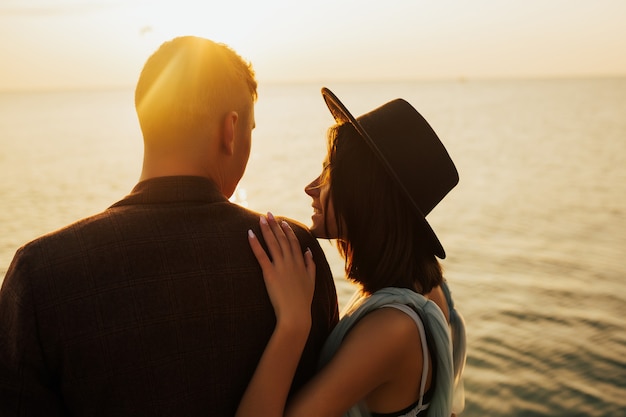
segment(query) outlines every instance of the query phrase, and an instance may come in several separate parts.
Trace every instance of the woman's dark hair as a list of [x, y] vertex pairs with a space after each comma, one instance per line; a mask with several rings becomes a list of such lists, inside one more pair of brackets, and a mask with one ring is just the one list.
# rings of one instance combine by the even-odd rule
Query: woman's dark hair
[[362, 285], [365, 292], [372, 293], [384, 287], [403, 287], [425, 294], [442, 283], [442, 270], [433, 250], [428, 243], [423, 224], [400, 189], [373, 152], [351, 124], [345, 123], [330, 128], [328, 134], [328, 155], [326, 179], [330, 181], [330, 192], [339, 234], [343, 238], [337, 241], [339, 252], [344, 257], [346, 274], [349, 279]]

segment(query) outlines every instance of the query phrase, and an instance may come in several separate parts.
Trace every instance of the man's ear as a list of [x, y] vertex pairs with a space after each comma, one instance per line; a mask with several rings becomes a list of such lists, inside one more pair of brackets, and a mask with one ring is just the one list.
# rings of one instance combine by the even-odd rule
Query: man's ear
[[234, 155], [236, 125], [238, 120], [238, 113], [234, 111], [230, 111], [226, 116], [223, 122], [222, 135], [222, 147], [228, 155]]

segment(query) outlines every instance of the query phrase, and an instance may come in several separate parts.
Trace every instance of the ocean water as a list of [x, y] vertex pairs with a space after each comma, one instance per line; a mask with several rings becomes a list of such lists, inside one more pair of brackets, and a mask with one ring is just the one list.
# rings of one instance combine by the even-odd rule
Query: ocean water
[[[519, 80], [328, 84], [356, 116], [397, 97], [406, 98], [424, 115], [443, 140], [460, 172], [460, 183], [428, 217], [449, 255], [442, 263], [457, 303], [467, 322], [468, 358], [465, 374], [466, 416], [626, 416], [626, 179], [626, 79], [608, 79]], [[140, 173], [142, 145], [130, 90], [0, 94], [0, 280], [4, 276], [16, 249], [24, 242], [109, 206], [131, 190]], [[319, 173], [326, 146], [324, 136], [332, 120], [320, 96], [318, 84], [261, 84], [250, 163], [233, 200], [254, 209], [287, 216], [308, 224], [311, 212], [310, 201], [302, 188]], [[322, 241], [337, 282], [341, 305], [345, 304], [355, 288], [342, 278], [344, 265], [330, 242]]]

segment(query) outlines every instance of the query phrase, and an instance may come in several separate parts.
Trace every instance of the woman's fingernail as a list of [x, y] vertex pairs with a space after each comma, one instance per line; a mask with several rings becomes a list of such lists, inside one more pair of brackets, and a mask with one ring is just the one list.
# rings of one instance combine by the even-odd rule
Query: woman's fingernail
[[248, 232], [248, 236], [251, 238], [255, 238], [256, 236], [254, 232], [253, 233], [252, 229], [249, 229]]
[[270, 212], [268, 212], [267, 215], [268, 219], [273, 220], [271, 221], [275, 220], [275, 219], [272, 213]]
[[267, 219], [266, 220], [265, 216], [261, 215], [260, 218], [260, 220], [261, 224], [266, 225], [268, 224]]
[[313, 255], [311, 249], [308, 247], [307, 246], [306, 252], [308, 252], [308, 253], [311, 257], [312, 259], [313, 257]]
[[284, 220], [282, 222], [281, 220], [281, 225], [285, 228], [291, 229], [289, 228], [291, 228], [289, 224]]

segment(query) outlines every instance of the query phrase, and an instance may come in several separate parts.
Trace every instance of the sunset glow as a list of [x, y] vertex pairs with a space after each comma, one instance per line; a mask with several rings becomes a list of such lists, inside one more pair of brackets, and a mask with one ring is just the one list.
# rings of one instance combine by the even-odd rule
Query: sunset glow
[[254, 64], [260, 81], [294, 81], [428, 79], [611, 76], [626, 76], [626, 25], [626, 2], [615, 0], [582, 1], [554, 0], [543, 2], [480, 0], [469, 2], [454, 0], [431, 2], [401, 0], [377, 1], [319, 1], [305, 4], [283, 0], [222, 2], [217, 3], [188, 0], [5, 0], [0, 7], [0, 90], [48, 89], [123, 86], [132, 86], [146, 58], [164, 41], [180, 35], [198, 35], [228, 44]]

